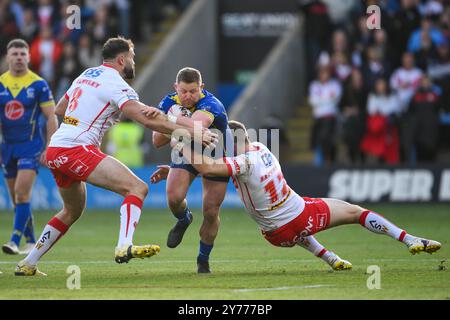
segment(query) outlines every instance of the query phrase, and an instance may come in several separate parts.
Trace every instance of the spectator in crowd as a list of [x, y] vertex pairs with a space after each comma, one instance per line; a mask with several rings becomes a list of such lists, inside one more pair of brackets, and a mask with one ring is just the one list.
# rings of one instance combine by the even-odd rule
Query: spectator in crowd
[[37, 36], [38, 30], [38, 25], [35, 18], [33, 10], [31, 8], [27, 8], [24, 10], [23, 19], [23, 24], [20, 29], [20, 32], [23, 38], [29, 43], [31, 43], [33, 39]]
[[349, 79], [352, 72], [352, 67], [348, 60], [347, 56], [343, 53], [341, 52], [337, 52], [332, 56], [331, 61], [331, 66], [334, 72], [333, 73], [336, 78], [342, 83], [346, 83], [348, 79]]
[[332, 35], [332, 42], [330, 47], [322, 51], [318, 59], [318, 64], [321, 66], [328, 66], [331, 62], [331, 57], [337, 54], [341, 54], [349, 58], [351, 56], [351, 52], [349, 47], [347, 35], [344, 30], [335, 30]]
[[396, 106], [398, 102], [396, 96], [390, 93], [386, 80], [380, 78], [375, 81], [374, 89], [369, 95], [367, 105], [367, 123], [366, 132], [361, 143], [361, 149], [368, 157], [369, 162], [374, 161], [384, 163], [395, 164], [399, 163], [400, 158], [399, 153], [399, 141], [398, 130], [395, 124], [395, 114], [398, 110]]
[[[334, 116], [342, 120], [341, 135], [351, 161], [358, 157], [355, 146], [360, 136], [358, 132], [365, 126], [355, 127], [360, 117], [364, 117], [364, 111], [356, 114], [356, 101], [362, 101], [364, 89], [360, 89], [358, 77], [362, 73], [363, 77], [362, 81], [365, 88], [375, 88], [370, 96], [366, 133], [362, 144], [366, 148], [365, 153], [369, 153], [375, 148], [379, 149], [375, 156], [384, 162], [397, 163], [400, 148], [400, 157], [404, 162], [413, 161], [415, 157], [414, 149], [419, 154], [417, 138], [414, 134], [416, 112], [408, 109], [414, 105], [417, 110], [417, 100], [421, 97], [437, 97], [434, 87], [419, 86], [424, 72], [442, 89], [439, 96], [440, 114], [440, 129], [435, 131], [441, 132], [442, 146], [450, 150], [450, 140], [442, 138], [443, 134], [450, 134], [450, 59], [448, 45], [450, 38], [450, 2], [446, 0], [366, 0], [355, 4], [353, 9], [337, 24], [330, 20], [332, 36], [328, 43], [320, 45], [322, 53], [312, 62], [307, 62], [309, 66], [332, 66], [333, 74], [344, 89], [339, 113]], [[381, 14], [380, 29], [368, 28], [366, 10], [369, 5], [378, 5]], [[329, 17], [333, 16], [342, 9], [334, 1], [323, 1], [327, 8], [323, 10], [329, 12]], [[432, 159], [435, 153], [426, 153], [421, 149], [418, 159]], [[370, 139], [378, 139], [384, 143], [376, 143], [372, 150], [369, 144]], [[384, 101], [387, 110], [374, 108], [380, 101]], [[312, 140], [315, 144], [319, 135], [314, 134]], [[436, 112], [435, 108], [421, 108], [427, 110]], [[316, 119], [313, 130], [318, 130]], [[391, 88], [383, 89], [387, 82]], [[310, 82], [311, 89], [314, 82]], [[435, 145], [428, 141], [428, 145]], [[358, 15], [353, 14], [358, 11]]]
[[397, 65], [401, 62], [401, 54], [406, 51], [409, 38], [412, 32], [420, 27], [421, 15], [418, 8], [419, 0], [401, 0], [401, 5], [400, 9], [394, 15], [391, 20], [392, 21], [390, 33], [391, 37], [390, 44], [394, 50], [395, 55], [394, 64]]
[[370, 45], [372, 40], [372, 31], [368, 28], [367, 27], [367, 18], [366, 16], [362, 16], [358, 18], [357, 25], [357, 31], [356, 38], [357, 36], [357, 41], [362, 47], [366, 47]]
[[80, 36], [78, 54], [78, 58], [81, 64], [82, 69], [84, 69], [95, 66], [101, 64], [102, 59], [100, 50], [99, 46], [91, 41], [92, 37], [89, 34], [85, 33]]
[[439, 130], [435, 129], [439, 127], [439, 101], [441, 94], [441, 89], [432, 83], [429, 77], [425, 75], [421, 78], [420, 85], [412, 99], [408, 110], [412, 135], [412, 142], [415, 149], [417, 162], [433, 162], [436, 158], [439, 136]]
[[80, 74], [83, 69], [78, 58], [77, 53], [75, 47], [71, 41], [65, 41], [63, 49], [63, 53], [56, 66], [56, 74], [55, 72], [57, 86], [56, 97], [58, 101], [66, 92], [69, 88], [72, 81], [74, 79]]
[[45, 28], [49, 28], [53, 32], [57, 31], [53, 29], [57, 27], [56, 25], [60, 18], [59, 13], [59, 1], [47, 0], [38, 0], [35, 9], [35, 14], [37, 17], [37, 21], [40, 29]]
[[332, 31], [332, 25], [329, 16], [328, 7], [320, 0], [298, 0], [300, 10], [303, 14], [305, 21], [304, 25], [305, 27], [304, 34], [306, 54], [307, 78], [309, 82], [313, 80], [315, 76], [315, 64], [322, 50], [327, 47], [329, 42]]
[[10, 0], [0, 1], [0, 53], [3, 57], [6, 53], [6, 49], [7, 43], [18, 36], [19, 32], [18, 26], [17, 26], [15, 17], [11, 9], [11, 5]]
[[390, 85], [392, 90], [398, 95], [399, 101], [399, 107], [402, 112], [406, 110], [413, 95], [415, 91], [419, 85], [422, 75], [422, 71], [415, 67], [414, 56], [408, 52], [404, 52], [402, 59], [402, 66], [394, 71], [390, 79]]
[[62, 44], [57, 40], [53, 37], [51, 28], [48, 26], [43, 26], [38, 37], [34, 39], [31, 45], [30, 50], [30, 61], [31, 65], [36, 72], [40, 74], [43, 78], [47, 80], [51, 87], [55, 87], [55, 67], [61, 55], [62, 51]]
[[351, 163], [363, 162], [363, 155], [360, 149], [360, 144], [365, 131], [366, 106], [367, 100], [367, 95], [361, 71], [357, 69], [353, 69], [349, 82], [344, 87], [343, 96], [341, 102], [342, 128], [342, 138], [347, 152], [347, 156]]
[[441, 98], [443, 107], [448, 112], [450, 112], [450, 52], [449, 47], [446, 43], [437, 48], [436, 57], [428, 64], [427, 73], [431, 80], [439, 86], [442, 90], [442, 96]]
[[376, 79], [383, 77], [387, 77], [390, 71], [387, 62], [382, 60], [381, 51], [375, 47], [371, 46], [372, 47], [367, 48], [366, 54], [366, 58], [362, 66], [364, 81], [367, 87], [370, 88], [374, 87]]
[[420, 4], [420, 11], [422, 15], [428, 17], [434, 21], [437, 21], [442, 13], [443, 13], [444, 9], [443, 1], [441, 0], [426, 0]]
[[118, 19], [117, 29], [117, 33], [125, 37], [126, 38], [128, 38], [130, 34], [130, 5], [129, 0], [109, 0], [108, 4], [112, 5], [117, 13]]
[[440, 29], [434, 26], [433, 21], [429, 17], [425, 17], [421, 22], [421, 27], [413, 32], [410, 37], [408, 43], [408, 51], [414, 53], [420, 50], [422, 46], [422, 42], [425, 34], [425, 38], [429, 39], [435, 46], [443, 45], [446, 41], [443, 34]]
[[423, 74], [421, 70], [415, 67], [413, 53], [405, 52], [402, 58], [402, 66], [396, 70], [395, 70], [390, 79], [390, 85], [392, 89], [397, 96], [398, 100], [398, 113], [400, 117], [400, 126], [401, 152], [402, 160], [406, 162], [411, 161], [412, 154], [411, 153], [410, 143], [408, 142], [410, 135], [410, 130], [407, 125], [409, 116], [405, 113], [414, 94], [420, 83], [420, 80]]
[[105, 40], [109, 37], [108, 20], [108, 8], [105, 6], [100, 6], [95, 12], [93, 29], [92, 31], [92, 35], [95, 43], [100, 44], [104, 43]]
[[340, 82], [331, 78], [331, 74], [328, 66], [320, 66], [318, 70], [318, 79], [312, 82], [309, 88], [309, 102], [313, 109], [314, 124], [313, 125], [311, 139], [311, 147], [319, 157], [318, 164], [322, 162], [321, 158], [328, 162], [334, 162], [336, 153], [336, 121], [338, 114], [338, 107], [342, 93], [342, 88]]
[[436, 57], [436, 45], [432, 40], [429, 33], [423, 31], [421, 34], [420, 44], [419, 48], [415, 51], [414, 56], [416, 63], [417, 67], [426, 72], [429, 62]]
[[392, 66], [393, 56], [391, 48], [389, 46], [387, 34], [385, 29], [378, 29], [373, 31], [373, 35], [372, 46], [377, 52], [383, 65], [387, 72], [391, 72]]
[[450, 38], [450, 4], [447, 4], [443, 11], [442, 15], [439, 18], [438, 23], [439, 27], [442, 32], [444, 36], [447, 41], [448, 42]]

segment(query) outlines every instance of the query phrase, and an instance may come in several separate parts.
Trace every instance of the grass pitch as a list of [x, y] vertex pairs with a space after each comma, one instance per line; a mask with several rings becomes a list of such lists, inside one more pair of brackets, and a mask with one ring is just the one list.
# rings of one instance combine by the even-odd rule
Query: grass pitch
[[[373, 234], [358, 225], [344, 226], [322, 232], [315, 236], [328, 248], [353, 263], [353, 270], [334, 272], [322, 261], [300, 247], [288, 248], [275, 248], [263, 239], [255, 223], [241, 210], [223, 210], [221, 214], [221, 227], [211, 257], [212, 275], [196, 275], [196, 260], [199, 239], [198, 232], [202, 219], [200, 210], [194, 210], [194, 221], [188, 230], [182, 243], [175, 250], [165, 247], [166, 236], [175, 221], [168, 210], [144, 210], [135, 237], [135, 244], [154, 243], [162, 245], [160, 254], [149, 259], [133, 260], [126, 264], [119, 265], [114, 262], [114, 253], [119, 227], [119, 213], [112, 211], [87, 211], [82, 217], [42, 260], [39, 267], [49, 277], [15, 277], [12, 270], [22, 256], [8, 256], [0, 252], [0, 299], [217, 299], [256, 300], [281, 299], [450, 299], [450, 270], [442, 270], [449, 268], [450, 246], [450, 205], [418, 205], [374, 205], [369, 206], [412, 234], [441, 241], [443, 248], [433, 255], [424, 253], [412, 256], [403, 244], [385, 236]], [[1, 212], [0, 217], [0, 241], [4, 243], [9, 240], [13, 217], [11, 212]], [[381, 288], [369, 290], [367, 286], [368, 277], [367, 267], [376, 264], [381, 270]], [[70, 265], [79, 266], [81, 274], [81, 289], [69, 290], [66, 285], [70, 274], [66, 271]], [[53, 213], [45, 212], [34, 212], [37, 237]]]

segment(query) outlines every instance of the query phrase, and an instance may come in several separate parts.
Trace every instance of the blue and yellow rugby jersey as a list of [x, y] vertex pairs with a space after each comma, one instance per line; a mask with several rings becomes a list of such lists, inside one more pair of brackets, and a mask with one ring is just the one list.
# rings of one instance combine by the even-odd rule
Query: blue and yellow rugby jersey
[[9, 144], [21, 143], [31, 141], [43, 140], [39, 126], [39, 118], [42, 113], [40, 107], [47, 107], [55, 105], [52, 93], [46, 81], [31, 71], [20, 77], [13, 77], [9, 71], [0, 76], [0, 119], [2, 127], [3, 142]]
[[[212, 94], [206, 90], [202, 90], [202, 94], [199, 101], [193, 108], [189, 109], [193, 114], [196, 110], [200, 110], [208, 114], [213, 120], [213, 121], [209, 129], [217, 129], [222, 132], [223, 135], [226, 136], [226, 131], [228, 127], [228, 119], [226, 111], [222, 103]], [[167, 114], [170, 107], [176, 104], [181, 105], [181, 102], [176, 92], [166, 96], [160, 103], [158, 106], [158, 108]]]

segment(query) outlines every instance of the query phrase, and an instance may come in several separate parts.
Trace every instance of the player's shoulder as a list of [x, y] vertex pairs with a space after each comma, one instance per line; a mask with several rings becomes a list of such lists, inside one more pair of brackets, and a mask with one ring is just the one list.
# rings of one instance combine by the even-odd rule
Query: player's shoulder
[[197, 104], [196, 109], [204, 109], [208, 111], [214, 111], [219, 112], [217, 113], [225, 112], [225, 108], [221, 101], [211, 93], [206, 90], [202, 90], [202, 95], [198, 103]]
[[[28, 71], [22, 79], [23, 83], [23, 85], [28, 86], [26, 87], [33, 85], [42, 86], [47, 85], [47, 83], [45, 79], [41, 77], [37, 74], [30, 70], [28, 70]], [[7, 71], [0, 75], [0, 83], [5, 84], [6, 84], [14, 79], [11, 78], [13, 78], [10, 72], [8, 71]]]
[[6, 72], [0, 75], [0, 88], [2, 88], [3, 89], [6, 85], [7, 79], [6, 81], [7, 77], [7, 73], [9, 72]]
[[222, 104], [221, 102], [215, 95], [208, 91], [204, 89], [203, 89], [199, 103], [213, 103], [222, 106]]
[[6, 80], [9, 75], [9, 72], [7, 71], [3, 73], [0, 75], [0, 83], [2, 83]]
[[166, 95], [160, 102], [158, 106], [158, 107], [166, 112], [167, 112], [170, 107], [176, 104], [181, 105], [181, 102], [176, 92], [174, 92]]
[[176, 92], [173, 92], [168, 94], [161, 100], [164, 101], [171, 102], [179, 104], [181, 103], [178, 96]]
[[260, 142], [256, 141], [252, 142], [251, 141], [251, 145], [257, 150], [255, 151], [268, 151], [268, 150], [267, 146]]

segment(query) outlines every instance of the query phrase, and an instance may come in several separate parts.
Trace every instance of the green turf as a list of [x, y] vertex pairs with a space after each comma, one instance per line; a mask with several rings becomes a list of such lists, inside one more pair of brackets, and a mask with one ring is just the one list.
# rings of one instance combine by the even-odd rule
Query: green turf
[[[200, 211], [194, 212], [194, 222], [188, 230], [182, 243], [176, 250], [165, 247], [166, 236], [174, 221], [167, 210], [146, 210], [142, 215], [135, 238], [135, 243], [161, 243], [161, 253], [157, 256], [143, 260], [132, 260], [129, 264], [117, 265], [113, 259], [119, 224], [119, 215], [115, 212], [87, 211], [84, 215], [43, 259], [39, 266], [42, 271], [48, 273], [48, 277], [13, 277], [13, 268], [20, 257], [0, 254], [0, 299], [270, 299], [450, 299], [450, 270], [439, 271], [440, 261], [450, 258], [450, 205], [377, 205], [371, 207], [411, 233], [440, 241], [444, 246], [438, 253], [431, 255], [424, 253], [414, 256], [409, 253], [404, 245], [385, 236], [372, 234], [358, 225], [343, 226], [317, 234], [317, 238], [327, 247], [353, 263], [354, 268], [350, 271], [332, 272], [327, 265], [300, 247], [292, 248], [275, 248], [262, 238], [255, 223], [240, 210], [223, 210], [221, 217], [221, 227], [211, 258], [212, 275], [196, 275], [196, 259], [199, 238], [198, 232], [201, 221]], [[66, 271], [69, 265], [78, 265], [81, 271], [81, 290], [70, 290], [65, 286], [69, 275]], [[366, 268], [371, 265], [378, 265], [381, 270], [381, 289], [368, 290]], [[0, 217], [0, 241], [7, 242], [12, 224], [12, 213], [1, 212]], [[38, 211], [35, 215], [37, 233], [41, 230], [52, 214]], [[443, 264], [449, 268], [449, 261]]]

